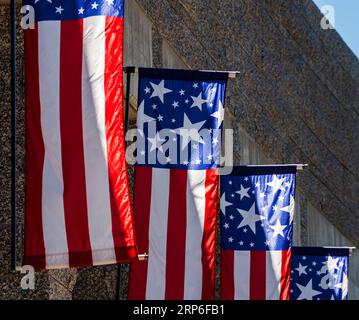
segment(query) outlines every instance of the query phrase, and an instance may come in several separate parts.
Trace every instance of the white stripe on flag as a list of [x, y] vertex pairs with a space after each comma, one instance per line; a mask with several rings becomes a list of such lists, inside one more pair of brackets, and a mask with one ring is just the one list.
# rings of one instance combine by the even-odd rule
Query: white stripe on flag
[[170, 182], [170, 170], [153, 168], [152, 173], [151, 201], [150, 210], [149, 233], [148, 269], [147, 273], [146, 300], [163, 300], [165, 296], [166, 268], [167, 229], [168, 215], [169, 184]]
[[42, 198], [42, 215], [45, 252], [51, 252], [51, 256], [46, 255], [46, 265], [68, 267], [68, 251], [63, 201], [63, 195], [64, 189], [62, 167], [61, 147], [59, 98], [60, 66], [60, 22], [38, 22], [39, 79], [41, 112], [41, 126], [45, 149], [43, 173]]
[[234, 300], [249, 300], [250, 296], [250, 251], [234, 251]]
[[109, 188], [106, 135], [105, 128], [105, 94], [104, 81], [105, 59], [105, 27], [106, 17], [102, 16], [84, 18], [83, 27], [83, 54], [82, 77], [82, 107], [83, 129], [84, 150], [86, 181], [87, 203], [89, 231], [94, 264], [98, 261], [114, 261], [116, 258], [114, 248]]
[[266, 300], [279, 300], [280, 296], [280, 283], [281, 275], [282, 255], [282, 251], [276, 250], [266, 251]]
[[205, 194], [206, 170], [188, 170], [187, 179], [187, 194], [186, 198], [187, 203], [186, 207], [187, 211], [186, 236], [185, 271], [184, 296], [184, 300], [200, 300], [202, 295], [202, 244], [204, 224], [205, 214]]

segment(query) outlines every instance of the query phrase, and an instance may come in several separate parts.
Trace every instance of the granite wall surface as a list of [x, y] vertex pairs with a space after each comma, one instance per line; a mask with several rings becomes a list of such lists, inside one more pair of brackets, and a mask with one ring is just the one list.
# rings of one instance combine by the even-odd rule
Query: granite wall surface
[[[259, 1], [241, 0], [126, 0], [125, 63], [145, 66], [170, 67], [179, 66], [202, 69], [240, 70], [240, 76], [229, 84], [227, 103], [227, 126], [233, 128], [235, 133], [235, 163], [244, 163], [242, 128], [254, 140], [262, 155], [276, 163], [309, 163], [309, 169], [299, 173], [298, 182], [302, 212], [299, 236], [303, 245], [311, 244], [307, 235], [308, 221], [306, 206], [307, 201], [352, 243], [359, 246], [359, 65], [358, 60], [334, 30], [322, 30], [320, 26], [321, 14], [311, 0], [296, 1], [292, 0]], [[117, 266], [110, 266], [72, 270], [45, 271], [36, 273], [36, 291], [26, 291], [19, 289], [21, 275], [9, 271], [10, 244], [10, 80], [9, 7], [2, 5], [0, 9], [0, 69], [1, 73], [0, 92], [1, 157], [0, 194], [1, 203], [0, 224], [0, 299], [113, 299], [116, 295]], [[19, 218], [18, 239], [19, 259], [21, 255], [21, 238], [24, 204], [24, 108], [22, 31], [18, 29], [18, 87], [17, 91], [18, 111], [18, 214]], [[122, 264], [121, 297], [126, 298], [128, 266]]]

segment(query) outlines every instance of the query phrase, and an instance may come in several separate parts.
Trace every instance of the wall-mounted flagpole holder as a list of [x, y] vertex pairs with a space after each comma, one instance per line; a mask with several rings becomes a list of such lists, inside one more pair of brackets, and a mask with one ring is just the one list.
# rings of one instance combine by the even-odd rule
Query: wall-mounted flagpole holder
[[[221, 73], [228, 73], [228, 78], [231, 79], [235, 79], [240, 72], [241, 71], [228, 71], [210, 70], [197, 70], [203, 72]], [[131, 66], [125, 68], [125, 72], [127, 73], [126, 68], [128, 71], [129, 69], [131, 73], [138, 73], [139, 69], [138, 67]], [[175, 69], [178, 70], [191, 70], [189, 69]], [[191, 69], [192, 71], [196, 71], [195, 69]]]
[[131, 66], [123, 68], [126, 75], [126, 85], [125, 112], [125, 116], [124, 120], [125, 124], [124, 123], [125, 136], [127, 131], [129, 122], [129, 116], [130, 100], [131, 80], [131, 75], [134, 73], [136, 73], [136, 68]]
[[267, 166], [274, 167], [285, 167], [287, 166], [292, 167], [296, 167], [297, 170], [300, 171], [308, 168], [310, 166], [307, 164], [273, 164], [275, 165], [269, 164], [271, 165], [244, 165], [247, 167], [269, 167]]
[[11, 0], [10, 7], [11, 5], [10, 16], [10, 23], [11, 27], [10, 31], [11, 43], [11, 260], [10, 262], [11, 270], [16, 271], [16, 255], [17, 257], [16, 248], [16, 0]]
[[349, 247], [349, 256], [351, 256], [357, 248], [355, 247]]
[[141, 261], [145, 261], [148, 260], [148, 255], [149, 254], [146, 253], [138, 255], [138, 259]]

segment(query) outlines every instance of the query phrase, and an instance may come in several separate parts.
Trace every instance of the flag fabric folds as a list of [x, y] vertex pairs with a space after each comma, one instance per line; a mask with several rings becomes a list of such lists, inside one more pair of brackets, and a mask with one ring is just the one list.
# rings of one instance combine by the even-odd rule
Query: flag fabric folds
[[234, 168], [231, 175], [221, 176], [221, 197], [220, 201], [221, 221], [221, 299], [226, 300], [289, 300], [290, 286], [290, 268], [294, 207], [296, 166], [240, 166]]
[[138, 132], [137, 139], [137, 163], [135, 171], [134, 203], [135, 223], [139, 253], [148, 253], [148, 260], [131, 263], [129, 287], [129, 299], [168, 300], [187, 300], [214, 299], [214, 289], [216, 236], [216, 229], [219, 183], [218, 171], [220, 150], [220, 133], [223, 122], [224, 111], [223, 107], [228, 73], [223, 73], [177, 70], [154, 69], [139, 69], [139, 102], [137, 122]]
[[25, 5], [32, 5], [35, 9], [36, 24], [34, 29], [25, 29], [26, 87], [26, 200], [25, 255], [23, 263], [39, 269], [88, 266], [126, 261], [137, 259], [125, 159], [123, 124], [122, 62], [123, 58], [123, 0], [86, 2], [77, 0], [73, 1], [25, 1]]
[[348, 300], [348, 275], [349, 253], [349, 248], [311, 247], [293, 247], [292, 251], [291, 276], [291, 288], [290, 292], [291, 300]]

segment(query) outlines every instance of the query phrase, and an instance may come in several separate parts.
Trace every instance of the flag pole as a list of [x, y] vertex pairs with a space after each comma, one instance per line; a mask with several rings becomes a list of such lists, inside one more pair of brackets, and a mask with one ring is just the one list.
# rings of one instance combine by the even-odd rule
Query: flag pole
[[[126, 84], [125, 103], [125, 107], [124, 128], [124, 135], [125, 137], [128, 129], [129, 119], [130, 98], [131, 80], [131, 75], [136, 72], [135, 71], [136, 67], [126, 67], [125, 66], [124, 71], [126, 75]], [[120, 300], [121, 280], [121, 263], [117, 263], [117, 274], [116, 295], [116, 300]], [[126, 140], [125, 143], [126, 145]]]
[[125, 136], [128, 128], [129, 117], [130, 99], [131, 80], [131, 76], [134, 72], [135, 74], [136, 68], [131, 66], [130, 66], [124, 68], [124, 72], [125, 72], [127, 77], [126, 86], [126, 92], [125, 111], [125, 120], [124, 118], [125, 124], [124, 123]]
[[[204, 72], [221, 73], [228, 73], [228, 78], [231, 79], [236, 79], [237, 75], [238, 75], [242, 72], [238, 71], [232, 71], [224, 70], [226, 71], [218, 70], [213, 70], [199, 69], [196, 71]], [[133, 73], [137, 73], [139, 72], [139, 68], [137, 67], [128, 67], [126, 68], [131, 68], [131, 72]], [[179, 70], [183, 70], [188, 71], [188, 69], [176, 69]], [[196, 70], [191, 70], [194, 71]]]
[[16, 271], [16, 0], [11, 0], [10, 7], [10, 23], [11, 27], [10, 31], [11, 43], [11, 264], [11, 270]]
[[309, 164], [266, 164], [262, 165], [243, 165], [246, 167], [297, 167], [295, 168], [299, 171], [304, 170], [308, 168], [309, 168]]

